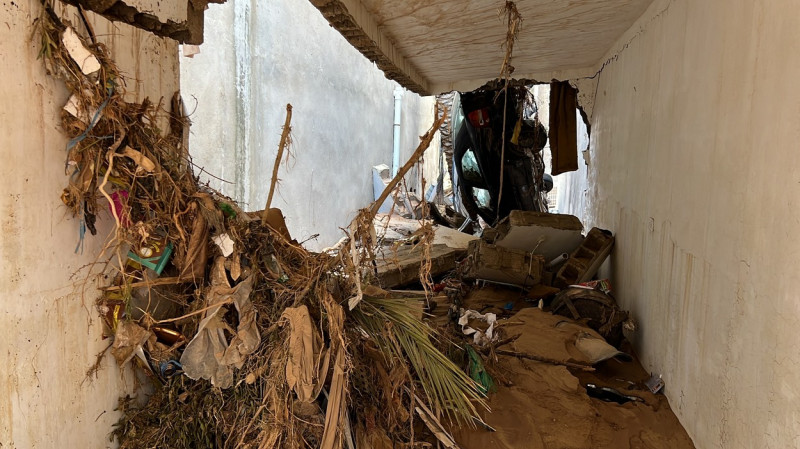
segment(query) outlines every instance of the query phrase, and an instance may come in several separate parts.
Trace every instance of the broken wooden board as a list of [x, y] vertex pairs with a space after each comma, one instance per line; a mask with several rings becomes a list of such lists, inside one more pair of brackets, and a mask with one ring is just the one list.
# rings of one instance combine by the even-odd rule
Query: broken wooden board
[[543, 256], [520, 250], [505, 248], [478, 240], [470, 243], [469, 250], [470, 264], [467, 275], [468, 278], [484, 280], [503, 284], [516, 285], [526, 287], [541, 283], [545, 260]]
[[495, 244], [501, 247], [525, 251], [543, 255], [546, 261], [550, 261], [564, 253], [570, 253], [578, 247], [583, 239], [582, 235], [583, 225], [577, 217], [570, 215], [514, 210], [496, 226], [497, 236]]
[[[420, 266], [423, 260], [423, 247], [419, 245], [401, 245], [395, 253], [391, 248], [384, 248], [382, 253], [378, 254], [376, 258], [379, 284], [384, 288], [392, 288], [418, 282]], [[466, 250], [451, 248], [442, 244], [431, 245], [430, 257], [431, 261], [430, 275], [435, 277], [446, 273], [454, 269], [457, 261], [466, 255]]]

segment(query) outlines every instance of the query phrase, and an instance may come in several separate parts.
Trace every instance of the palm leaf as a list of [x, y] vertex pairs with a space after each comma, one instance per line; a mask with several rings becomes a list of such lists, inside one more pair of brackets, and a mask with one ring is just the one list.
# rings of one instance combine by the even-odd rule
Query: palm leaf
[[405, 366], [403, 359], [407, 360], [417, 381], [433, 410], [459, 422], [473, 425], [473, 418], [477, 416], [477, 406], [487, 408], [480, 385], [474, 381], [435, 346], [432, 340], [434, 333], [432, 329], [418, 317], [422, 311], [421, 301], [411, 299], [379, 298], [364, 297], [358, 308], [352, 311], [353, 316], [361, 327], [375, 342], [391, 366]]

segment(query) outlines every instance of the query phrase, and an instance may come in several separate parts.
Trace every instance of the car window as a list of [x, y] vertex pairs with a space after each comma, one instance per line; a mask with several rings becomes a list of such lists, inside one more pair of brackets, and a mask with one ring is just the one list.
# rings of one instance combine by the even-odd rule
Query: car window
[[475, 201], [479, 207], [486, 208], [490, 208], [491, 199], [489, 191], [485, 189], [472, 187], [472, 191]]
[[476, 159], [472, 149], [468, 149], [462, 157], [461, 166], [462, 164], [463, 177], [470, 183], [472, 184], [485, 185]]

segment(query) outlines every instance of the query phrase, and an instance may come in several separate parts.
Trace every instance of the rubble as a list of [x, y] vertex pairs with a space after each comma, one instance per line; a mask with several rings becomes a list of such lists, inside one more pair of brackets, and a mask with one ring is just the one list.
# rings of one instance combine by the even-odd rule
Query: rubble
[[539, 284], [542, 280], [542, 276], [545, 260], [543, 256], [523, 251], [505, 248], [479, 240], [470, 243], [469, 252], [469, 267], [466, 274], [466, 278], [492, 281], [497, 283], [515, 285], [527, 287]]
[[572, 252], [570, 256], [558, 271], [553, 282], [554, 286], [561, 288], [591, 280], [607, 257], [611, 252], [614, 242], [614, 238], [610, 231], [593, 228], [589, 232], [584, 240], [577, 249]]
[[[123, 448], [169, 447], [294, 448], [482, 447], [602, 447], [573, 444], [588, 433], [581, 423], [591, 422], [590, 435], [614, 436], [622, 420], [587, 395], [588, 390], [634, 397], [633, 412], [659, 423], [651, 432], [676, 447], [692, 447], [689, 438], [665, 424], [674, 418], [661, 396], [649, 394], [640, 375], [628, 376], [636, 388], [624, 392], [607, 377], [610, 368], [635, 366], [623, 336], [628, 320], [609, 294], [589, 288], [562, 289], [571, 283], [589, 281], [612, 248], [613, 236], [594, 228], [581, 243], [577, 217], [515, 213], [482, 239], [432, 224], [426, 201], [408, 208], [420, 221], [377, 215], [428, 145], [447, 114], [438, 118], [410, 159], [369, 206], [358, 212], [339, 243], [320, 253], [312, 253], [292, 239], [281, 210], [270, 207], [280, 159], [291, 141], [291, 105], [287, 109], [279, 154], [273, 170], [270, 198], [262, 211], [246, 212], [230, 199], [199, 184], [184, 151], [187, 120], [178, 109], [171, 112], [169, 131], [157, 128], [166, 113], [147, 99], [138, 105], [125, 102], [122, 78], [103, 46], [68, 32], [52, 10], [38, 20], [45, 64], [71, 90], [70, 109], [61, 115], [69, 141], [66, 165], [71, 176], [61, 198], [80, 221], [79, 240], [84, 238], [107, 203], [115, 226], [105, 255], [109, 262], [97, 306], [113, 344], [111, 352], [120, 365], [131, 366], [149, 378], [153, 390], [142, 398], [120, 398], [121, 417], [112, 434]], [[69, 48], [85, 50], [101, 66], [95, 71], [82, 70]], [[563, 418], [575, 435], [556, 435], [550, 417]], [[547, 263], [565, 253], [571, 254], [555, 275]], [[632, 438], [607, 447], [636, 447]], [[600, 412], [616, 417], [604, 428]], [[76, 111], [97, 111], [87, 122]], [[474, 280], [492, 281], [494, 285], [480, 287]]]
[[581, 320], [589, 327], [597, 331], [609, 342], [614, 346], [618, 346], [624, 337], [623, 329], [633, 331], [635, 327], [627, 311], [621, 310], [615, 300], [610, 295], [599, 290], [576, 286], [561, 290], [553, 299], [551, 305], [552, 312], [575, 320]]
[[542, 255], [548, 263], [565, 253], [571, 253], [578, 247], [583, 240], [582, 232], [583, 226], [579, 219], [573, 215], [553, 214], [544, 212], [520, 211], [513, 211], [495, 227], [497, 235], [494, 240], [495, 244], [501, 247], [531, 252]]
[[[102, 67], [88, 74], [79, 70], [61, 38], [68, 27], [50, 10], [36, 22], [45, 47], [41, 54], [51, 73], [64, 79], [78, 110], [97, 110], [88, 123], [67, 112], [61, 116], [70, 139], [66, 163], [74, 172], [61, 199], [90, 231], [105, 197], [115, 222], [107, 254], [114, 267], [97, 305], [115, 342], [114, 353], [121, 364], [131, 364], [147, 373], [156, 388], [140, 407], [131, 399], [121, 399], [122, 418], [114, 432], [122, 448], [239, 446], [334, 448], [355, 438], [353, 428], [378, 429], [395, 441], [410, 441], [419, 431], [412, 428], [414, 409], [429, 409], [428, 421], [436, 431], [439, 421], [472, 423], [483, 404], [482, 388], [442, 352], [449, 348], [422, 319], [422, 301], [375, 294], [375, 255], [374, 207], [359, 212], [342, 244], [326, 253], [310, 253], [291, 239], [280, 211], [267, 205], [263, 211], [244, 212], [231, 200], [199, 184], [182, 152], [187, 120], [175, 110], [166, 133], [157, 127], [166, 113], [147, 100], [140, 104], [126, 103], [121, 78], [104, 47], [76, 35], [78, 42]], [[438, 247], [431, 247], [433, 233], [427, 226], [417, 242], [412, 278], [435, 275], [455, 267], [454, 249], [444, 246], [447, 264], [438, 269]], [[135, 312], [131, 307], [136, 289], [144, 289], [147, 297], [161, 297], [174, 306], [158, 312], [144, 302]], [[281, 149], [290, 143], [290, 109], [288, 105]], [[391, 405], [380, 415], [365, 412], [378, 400]], [[418, 159], [433, 138], [433, 130], [425, 136], [415, 154]], [[381, 375], [395, 372], [403, 374], [381, 382]], [[403, 174], [389, 183], [384, 199]], [[401, 171], [404, 175], [417, 160], [413, 159]], [[400, 283], [407, 283], [407, 274], [402, 270]], [[274, 169], [271, 193], [278, 178]]]
[[[377, 236], [382, 245], [386, 245], [398, 243], [417, 243], [422, 223], [420, 220], [404, 218], [397, 214], [388, 215], [379, 213], [376, 216], [374, 224]], [[434, 237], [432, 243], [435, 245], [441, 244], [457, 250], [466, 251], [470, 242], [479, 238], [477, 237], [445, 226], [433, 225], [432, 229], [434, 233]]]
[[430, 249], [429, 261], [425, 260], [422, 254], [424, 250], [423, 246], [403, 245], [393, 249], [387, 249], [377, 255], [375, 268], [377, 275], [378, 283], [384, 288], [393, 288], [407, 285], [419, 280], [420, 269], [423, 264], [429, 263], [431, 276], [439, 276], [455, 269], [457, 260], [465, 255], [466, 251], [452, 248], [442, 244], [434, 244]]

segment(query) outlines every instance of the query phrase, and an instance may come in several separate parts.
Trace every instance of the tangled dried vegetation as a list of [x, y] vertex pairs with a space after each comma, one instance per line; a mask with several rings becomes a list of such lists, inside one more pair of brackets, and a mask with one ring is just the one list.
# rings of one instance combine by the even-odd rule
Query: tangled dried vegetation
[[[121, 398], [122, 417], [113, 432], [123, 448], [303, 448], [366, 447], [428, 446], [447, 437], [439, 421], [473, 425], [478, 409], [485, 407], [480, 387], [444, 354], [454, 347], [423, 320], [421, 298], [394, 298], [372, 285], [373, 227], [374, 207], [362, 210], [338, 246], [324, 253], [311, 253], [291, 239], [276, 208], [250, 214], [241, 210], [235, 202], [201, 185], [193, 172], [185, 138], [188, 123], [176, 93], [168, 113], [161, 102], [126, 103], [123, 79], [103, 44], [96, 42], [87, 22], [83, 24], [89, 38], [79, 36], [47, 6], [35, 25], [41, 40], [41, 56], [50, 74], [64, 81], [71, 94], [72, 112], [62, 112], [62, 126], [69, 139], [66, 166], [69, 182], [61, 198], [80, 221], [82, 242], [85, 229], [94, 235], [97, 216], [109, 209], [115, 225], [104, 255], [116, 268], [97, 305], [115, 342], [111, 351], [120, 364], [133, 364], [150, 378], [154, 390], [148, 398]], [[68, 40], [71, 35], [100, 65], [95, 70], [76, 60]], [[422, 154], [433, 132], [425, 136], [415, 156]]]

